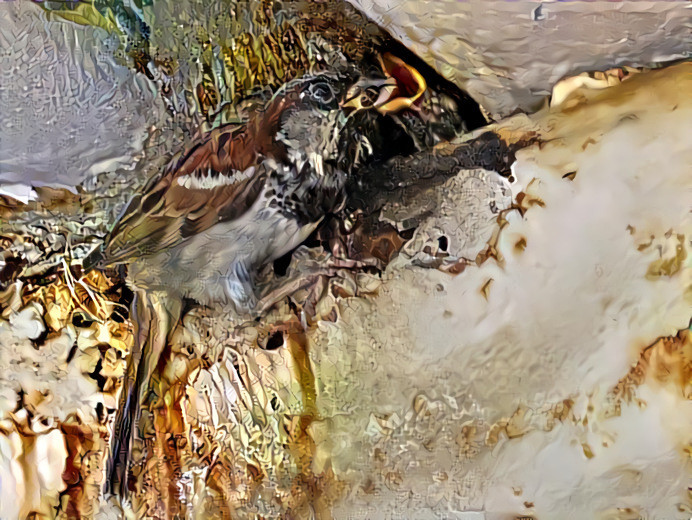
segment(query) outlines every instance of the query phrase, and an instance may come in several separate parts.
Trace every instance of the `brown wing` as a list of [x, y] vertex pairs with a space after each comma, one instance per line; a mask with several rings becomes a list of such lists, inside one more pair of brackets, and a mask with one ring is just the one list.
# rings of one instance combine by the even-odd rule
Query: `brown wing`
[[265, 174], [257, 166], [259, 157], [267, 143], [257, 143], [246, 125], [235, 125], [213, 131], [180, 160], [176, 166], [163, 172], [151, 180], [142, 192], [133, 198], [107, 238], [103, 254], [103, 264], [108, 265], [122, 263], [175, 246], [190, 236], [203, 231], [220, 221], [233, 219], [244, 213], [256, 200], [264, 184]]

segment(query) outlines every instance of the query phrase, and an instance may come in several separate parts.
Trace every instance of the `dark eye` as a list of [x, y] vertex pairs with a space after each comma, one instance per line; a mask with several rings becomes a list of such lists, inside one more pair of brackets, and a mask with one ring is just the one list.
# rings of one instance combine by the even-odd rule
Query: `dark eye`
[[308, 93], [312, 99], [323, 105], [328, 105], [333, 103], [336, 99], [336, 93], [330, 84], [323, 81], [310, 84], [308, 88]]

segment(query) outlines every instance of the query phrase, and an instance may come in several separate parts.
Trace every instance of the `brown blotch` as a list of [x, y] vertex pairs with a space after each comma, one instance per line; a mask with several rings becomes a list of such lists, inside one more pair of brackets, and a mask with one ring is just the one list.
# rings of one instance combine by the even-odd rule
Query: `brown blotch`
[[692, 399], [692, 343], [689, 329], [683, 329], [674, 336], [661, 337], [642, 351], [639, 360], [632, 367], [626, 376], [621, 379], [610, 392], [610, 396], [615, 402], [617, 415], [621, 401], [632, 402], [636, 400], [635, 395], [637, 387], [645, 383], [649, 377], [654, 381], [660, 384], [677, 389], [685, 399]]
[[521, 252], [525, 251], [527, 244], [525, 237], [521, 237], [515, 244], [514, 247], [517, 252]]
[[487, 301], [489, 297], [489, 293], [490, 287], [492, 284], [494, 280], [490, 277], [483, 285], [480, 290], [481, 293], [486, 300]]
[[685, 235], [681, 234], [677, 234], [677, 240], [678, 242], [675, 248], [675, 255], [671, 258], [661, 258], [652, 262], [647, 269], [646, 278], [650, 280], [654, 280], [664, 276], [671, 277], [679, 272], [682, 268], [687, 257], [687, 253], [685, 245]]

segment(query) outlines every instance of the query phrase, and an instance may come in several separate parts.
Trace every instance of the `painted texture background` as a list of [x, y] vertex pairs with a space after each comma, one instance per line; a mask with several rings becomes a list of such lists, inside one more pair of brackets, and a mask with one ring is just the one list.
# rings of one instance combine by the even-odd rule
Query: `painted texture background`
[[589, 70], [598, 70], [622, 65], [639, 66], [688, 57], [692, 48], [689, 3], [676, 1], [667, 2], [639, 1], [548, 2], [452, 1], [431, 2], [370, 0], [356, 0], [356, 4], [445, 74], [467, 88], [493, 116], [507, 116], [518, 108], [525, 110], [536, 108], [558, 80], [565, 76]]
[[[689, 65], [637, 75], [609, 88], [563, 93], [564, 102], [531, 116], [507, 117], [517, 109], [534, 111], [562, 76], [622, 64], [639, 66], [690, 55], [689, 10], [683, 2], [571, 3], [528, 3], [436, 3], [363, 4], [364, 8], [447, 75], [469, 88], [498, 122], [496, 132], [509, 137], [535, 133], [547, 143], [520, 151], [512, 182], [484, 171], [465, 171], [428, 194], [437, 211], [424, 218], [413, 239], [380, 280], [363, 275], [324, 295], [316, 322], [299, 347], [291, 341], [275, 352], [253, 348], [265, 332], [259, 327], [230, 338], [223, 313], [187, 320], [168, 370], [172, 378], [185, 372], [189, 384], [182, 409], [200, 423], [199, 443], [231, 455], [228, 465], [250, 460], [272, 477], [258, 489], [230, 485], [226, 508], [242, 519], [282, 510], [269, 498], [248, 506], [249, 497], [290, 494], [290, 471], [309, 474], [335, 498], [300, 511], [343, 518], [413, 518], [510, 519], [523, 514], [543, 518], [688, 518], [692, 411], [689, 325], [691, 300], [689, 164], [692, 111]], [[114, 63], [105, 31], [50, 21], [31, 3], [0, 3], [3, 58], [0, 176], [3, 182], [74, 184], [102, 172], [100, 183], [145, 176], [155, 165], [156, 150], [170, 150], [176, 139], [150, 84]], [[110, 407], [116, 402], [91, 379], [105, 342], [115, 351], [127, 348], [128, 335], [96, 327], [68, 327], [40, 350], [31, 343], [45, 328], [42, 308], [15, 300], [0, 325], [3, 434], [0, 438], [1, 510], [10, 519], [35, 511], [51, 512], [60, 501], [69, 460], [65, 429], [54, 424], [77, 414], [85, 425], [98, 422], [98, 403]], [[194, 459], [183, 461], [182, 510], [190, 519], [212, 516], [214, 492], [206, 488], [208, 466]], [[285, 417], [307, 411], [317, 416], [292, 454], [271, 447], [286, 442]], [[427, 267], [445, 235], [451, 257], [475, 261], [455, 277]], [[29, 419], [14, 415], [17, 387], [25, 391], [36, 415]], [[180, 360], [223, 353], [226, 359], [187, 372]], [[118, 518], [120, 509], [103, 499], [91, 514]], [[101, 369], [112, 378], [123, 372], [117, 356]], [[388, 207], [382, 218], [395, 223], [402, 211]], [[283, 457], [300, 462], [271, 475]], [[97, 496], [101, 477], [93, 471], [90, 492]], [[495, 253], [482, 263], [476, 261], [490, 243]], [[151, 146], [150, 126], [162, 129]], [[198, 340], [210, 327], [214, 341]], [[514, 201], [520, 208], [497, 215]], [[26, 421], [29, 437], [15, 430]], [[32, 136], [44, 135], [37, 150]], [[240, 359], [240, 376], [230, 359]], [[265, 425], [250, 419], [265, 414]], [[52, 127], [42, 113], [58, 121]], [[407, 211], [426, 213], [415, 205]]]

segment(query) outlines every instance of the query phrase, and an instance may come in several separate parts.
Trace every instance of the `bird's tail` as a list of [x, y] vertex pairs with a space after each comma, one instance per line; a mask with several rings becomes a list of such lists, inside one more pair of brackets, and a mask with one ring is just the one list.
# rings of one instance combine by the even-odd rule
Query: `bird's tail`
[[110, 453], [106, 469], [106, 490], [115, 495], [125, 498], [129, 491], [128, 480], [132, 443], [139, 434], [138, 427], [141, 409], [149, 392], [151, 378], [157, 366], [171, 334], [180, 318], [182, 310], [182, 304], [179, 300], [173, 299], [162, 293], [136, 290], [131, 309], [131, 319], [135, 327], [135, 338], [133, 348], [129, 357], [126, 375], [114, 424]]

